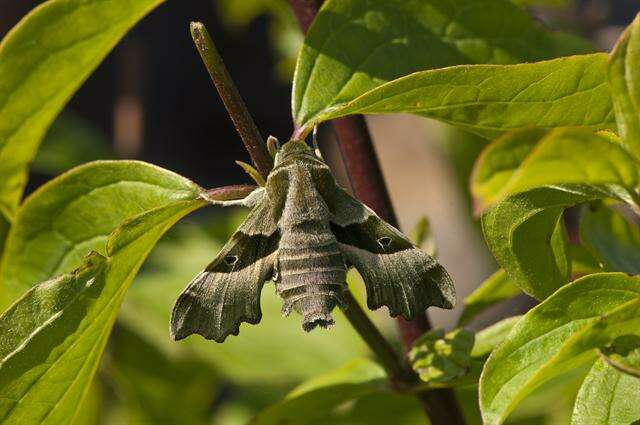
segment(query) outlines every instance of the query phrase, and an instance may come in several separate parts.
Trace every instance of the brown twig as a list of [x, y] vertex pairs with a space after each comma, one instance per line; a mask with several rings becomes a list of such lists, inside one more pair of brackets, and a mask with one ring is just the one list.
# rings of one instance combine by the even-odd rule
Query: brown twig
[[266, 178], [272, 167], [272, 159], [267, 150], [266, 145], [239, 92], [229, 74], [220, 55], [217, 50], [208, 32], [201, 22], [192, 22], [190, 26], [191, 34], [195, 44], [225, 106], [254, 164], [261, 175]]
[[[336, 133], [339, 145], [355, 196], [391, 224], [398, 227], [398, 223], [393, 209], [380, 166], [366, 123], [362, 116], [351, 116], [333, 120], [332, 124]], [[459, 406], [452, 391], [447, 389], [419, 393], [419, 397], [433, 425], [457, 425], [465, 423]], [[405, 352], [409, 350], [416, 339], [431, 328], [428, 318], [425, 313], [409, 321], [398, 319], [397, 323], [402, 339]], [[320, 7], [321, 1], [305, 0], [289, 0], [293, 10], [297, 17], [303, 31], [307, 31], [310, 25], [309, 16], [317, 13]]]

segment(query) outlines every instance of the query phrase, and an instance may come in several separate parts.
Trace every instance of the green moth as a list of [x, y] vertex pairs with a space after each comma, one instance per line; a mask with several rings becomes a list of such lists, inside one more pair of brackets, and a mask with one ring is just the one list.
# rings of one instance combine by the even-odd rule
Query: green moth
[[293, 309], [303, 316], [302, 328], [308, 332], [317, 326], [328, 327], [334, 323], [331, 313], [336, 306], [345, 307], [342, 294], [347, 288], [345, 281], [348, 267], [355, 267], [365, 281], [368, 307], [374, 310], [386, 304], [392, 316], [402, 315], [408, 321], [431, 306], [451, 309], [455, 303], [455, 290], [450, 276], [436, 260], [415, 246], [399, 231], [378, 217], [373, 211], [351, 196], [337, 184], [329, 168], [304, 141], [291, 141], [284, 144], [275, 154], [275, 164], [264, 186], [254, 191], [241, 202], [252, 209], [247, 218], [209, 266], [192, 281], [180, 296], [173, 310], [171, 322], [171, 336], [176, 341], [195, 333], [221, 343], [230, 334], [237, 335], [242, 322], [256, 324], [261, 320], [260, 295], [264, 282], [271, 279], [284, 302], [283, 313], [287, 316]]

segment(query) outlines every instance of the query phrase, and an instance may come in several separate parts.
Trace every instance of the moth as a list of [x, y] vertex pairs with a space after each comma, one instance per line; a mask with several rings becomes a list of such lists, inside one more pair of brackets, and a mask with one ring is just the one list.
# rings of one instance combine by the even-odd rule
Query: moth
[[238, 335], [241, 322], [256, 324], [261, 320], [260, 295], [265, 282], [273, 279], [277, 292], [284, 302], [282, 311], [285, 316], [294, 310], [303, 316], [302, 326], [304, 330], [330, 326], [335, 322], [331, 313], [336, 306], [345, 307], [342, 294], [347, 290], [346, 275], [348, 268], [355, 267], [365, 282], [368, 307], [373, 310], [386, 305], [392, 317], [400, 315], [409, 320], [431, 306], [452, 309], [455, 303], [455, 290], [450, 276], [436, 260], [418, 248], [398, 230], [378, 217], [372, 210], [351, 196], [337, 184], [328, 166], [305, 142], [292, 140], [282, 145], [276, 153], [274, 166], [264, 186], [251, 193], [242, 203], [252, 209], [246, 219], [209, 266], [195, 277], [179, 297], [172, 313], [171, 336], [176, 341], [195, 333], [221, 343], [229, 334]]

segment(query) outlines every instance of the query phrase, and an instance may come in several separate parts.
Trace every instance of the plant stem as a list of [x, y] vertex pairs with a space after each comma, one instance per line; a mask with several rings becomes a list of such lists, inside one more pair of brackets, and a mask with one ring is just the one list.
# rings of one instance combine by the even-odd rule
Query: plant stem
[[252, 160], [260, 174], [266, 179], [272, 167], [272, 159], [267, 150], [266, 145], [239, 92], [229, 74], [220, 55], [217, 50], [207, 30], [201, 22], [192, 22], [190, 26], [192, 38], [226, 108]]
[[[372, 209], [382, 218], [397, 228], [398, 223], [394, 212], [368, 128], [362, 116], [351, 116], [334, 120], [332, 122], [355, 196]], [[463, 425], [465, 422], [453, 391], [446, 389], [440, 389], [417, 394], [430, 420], [433, 425]], [[409, 321], [398, 318], [397, 323], [402, 339], [405, 352], [409, 350], [416, 339], [421, 335], [431, 329], [428, 317], [424, 314]], [[308, 15], [317, 13], [322, 1], [306, 0], [289, 0], [293, 10], [297, 17], [302, 29], [306, 33], [310, 25]]]
[[411, 373], [397, 353], [373, 323], [349, 290], [343, 291], [343, 298], [347, 305], [343, 312], [351, 324], [371, 349], [376, 355], [393, 381], [400, 384], [409, 384], [412, 380]]

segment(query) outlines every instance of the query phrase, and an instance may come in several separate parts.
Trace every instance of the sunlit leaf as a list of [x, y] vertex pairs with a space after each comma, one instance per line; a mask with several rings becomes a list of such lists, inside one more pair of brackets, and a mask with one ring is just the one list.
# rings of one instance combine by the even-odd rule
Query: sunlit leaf
[[125, 327], [119, 326], [115, 328], [109, 344], [109, 354], [107, 369], [121, 392], [127, 409], [129, 423], [136, 424], [146, 423], [196, 425], [206, 424], [211, 415], [210, 407], [219, 395], [219, 383], [215, 373], [209, 364], [190, 358], [168, 358], [152, 344]]
[[464, 309], [459, 321], [459, 326], [462, 326], [470, 321], [479, 314], [488, 308], [500, 302], [511, 298], [521, 293], [521, 289], [510, 280], [504, 270], [500, 269], [487, 279], [469, 295], [464, 299]]
[[604, 360], [600, 359], [594, 365], [583, 383], [575, 403], [571, 425], [617, 425], [637, 423], [640, 419], [640, 403], [637, 403], [637, 398], [640, 393], [640, 378], [624, 374], [607, 364]]
[[129, 29], [150, 11], [160, 4], [163, 0], [50, 0], [32, 10], [1, 42], [0, 50], [0, 212], [10, 219], [15, 215], [27, 178], [27, 166], [34, 157], [46, 130], [73, 94]]
[[414, 344], [408, 355], [412, 367], [424, 382], [438, 384], [447, 383], [463, 377], [471, 372], [472, 364], [471, 353], [475, 337], [472, 332], [462, 329], [457, 329], [445, 334], [443, 329], [434, 329], [422, 335]]
[[164, 232], [181, 217], [203, 205], [203, 201], [194, 200], [178, 200], [135, 217], [114, 231], [106, 243], [106, 258], [95, 252], [79, 271], [43, 283], [32, 288], [0, 317], [0, 332], [2, 344], [0, 354], [0, 419], [3, 424], [18, 424], [33, 423], [46, 424], [71, 422], [79, 413], [78, 408], [94, 375], [126, 290], [151, 249]]
[[502, 343], [515, 325], [521, 318], [523, 316], [514, 316], [502, 320], [476, 333], [475, 342], [470, 355], [475, 358], [481, 358], [490, 354], [498, 345]]
[[480, 383], [480, 400], [485, 424], [500, 424], [521, 400], [537, 387], [548, 380], [581, 364], [594, 361], [597, 357], [597, 348], [608, 345], [619, 335], [627, 334], [638, 335], [640, 327], [640, 278], [617, 273], [603, 273], [586, 276], [564, 287], [526, 314], [514, 327], [507, 338], [491, 355], [484, 368]]
[[332, 410], [347, 402], [372, 394], [389, 391], [386, 374], [382, 367], [368, 360], [358, 359], [339, 369], [312, 379], [304, 383], [292, 391], [283, 401], [268, 408], [250, 422], [254, 425], [263, 425], [289, 423], [302, 424], [314, 424], [325, 418], [330, 417]]
[[614, 340], [610, 346], [601, 348], [600, 353], [603, 359], [611, 366], [623, 373], [631, 375], [640, 379], [640, 337], [633, 335], [622, 335]]
[[639, 164], [622, 146], [606, 137], [592, 132], [587, 129], [576, 128], [574, 129], [559, 129], [544, 133], [539, 130], [526, 130], [508, 134], [490, 144], [482, 153], [476, 164], [472, 180], [472, 188], [476, 210], [480, 210], [504, 197], [539, 187], [554, 185], [587, 184], [600, 186], [617, 185], [625, 188], [631, 194], [640, 181], [638, 170]]
[[[293, 113], [297, 126], [311, 127], [311, 123], [327, 119], [330, 110], [356, 98], [384, 83], [417, 71], [473, 63], [489, 63], [502, 64], [541, 60], [568, 54], [584, 53], [589, 47], [575, 43], [567, 43], [565, 37], [557, 37], [532, 20], [525, 11], [506, 0], [460, 0], [455, 2], [387, 0], [330, 0], [325, 3], [309, 31], [298, 59], [293, 90]], [[591, 83], [600, 84], [587, 77], [584, 87], [569, 74], [565, 74], [566, 83], [562, 87], [587, 88]], [[598, 109], [609, 101], [606, 95], [593, 109], [593, 115], [587, 118], [597, 121]], [[423, 101], [437, 103], [444, 95], [431, 91]], [[604, 66], [607, 57], [603, 55], [595, 69]]]
[[612, 93], [614, 107], [619, 130], [621, 134], [622, 142], [636, 158], [640, 158], [640, 86], [638, 82], [640, 78], [640, 17], [637, 17], [621, 36], [612, 52], [608, 74]]
[[135, 161], [99, 161], [76, 168], [44, 185], [27, 199], [20, 209], [6, 241], [6, 247], [0, 266], [0, 279], [4, 305], [13, 300], [34, 284], [62, 273], [69, 272], [80, 265], [84, 256], [93, 249], [105, 255], [105, 243], [109, 234], [123, 221], [146, 211], [176, 202], [182, 199], [191, 199], [199, 193], [197, 185], [178, 175], [149, 164]]
[[488, 138], [494, 138], [510, 130], [534, 126], [544, 128], [550, 128], [579, 125], [594, 129], [615, 128], [613, 109], [606, 76], [607, 57], [604, 53], [566, 57], [548, 61], [513, 65], [463, 65], [434, 70], [417, 72], [382, 85], [345, 104], [337, 104], [313, 117], [314, 122], [352, 114], [411, 113], [440, 120]]
[[617, 186], [607, 185], [602, 186], [588, 185], [563, 185], [539, 188], [511, 196], [498, 203], [482, 216], [483, 232], [487, 243], [495, 258], [505, 271], [510, 279], [529, 295], [541, 300], [545, 298], [567, 282], [571, 274], [571, 262], [564, 223], [562, 219], [562, 212], [568, 207], [593, 200], [605, 198], [612, 198], [630, 203], [635, 202], [633, 193]]

